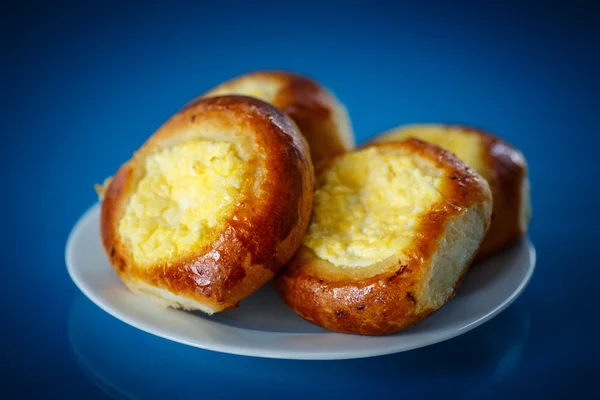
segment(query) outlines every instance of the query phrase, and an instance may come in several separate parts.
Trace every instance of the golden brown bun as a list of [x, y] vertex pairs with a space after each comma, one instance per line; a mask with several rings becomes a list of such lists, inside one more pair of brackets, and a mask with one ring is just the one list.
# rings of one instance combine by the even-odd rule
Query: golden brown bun
[[352, 150], [356, 146], [349, 117], [345, 108], [335, 95], [315, 81], [298, 74], [281, 71], [258, 71], [239, 76], [224, 83], [205, 93], [203, 97], [219, 95], [238, 94], [257, 98], [272, 104], [287, 114], [296, 122], [309, 144], [312, 160], [315, 165], [342, 153]]
[[[492, 206], [491, 194], [487, 183], [453, 155], [434, 145], [415, 139], [405, 141], [373, 144], [368, 146], [379, 151], [411, 156], [428, 176], [441, 176], [441, 198], [419, 215], [418, 223], [407, 247], [378, 263], [360, 268], [352, 268], [336, 265], [318, 256], [304, 244], [290, 263], [274, 280], [274, 285], [287, 305], [309, 322], [334, 331], [367, 335], [381, 335], [396, 332], [419, 322], [440, 308], [453, 296], [470, 264], [489, 226]], [[398, 196], [397, 193], [381, 193], [385, 196]], [[337, 159], [318, 174], [326, 172]]]
[[[477, 149], [458, 148], [454, 153], [489, 182], [494, 201], [491, 226], [476, 256], [475, 261], [480, 261], [512, 245], [527, 233], [528, 225], [531, 218], [531, 208], [526, 160], [520, 151], [501, 139], [483, 130], [463, 125], [415, 124], [396, 128], [377, 136], [373, 141], [377, 142], [395, 140], [401, 140], [411, 137], [428, 140], [424, 135], [427, 131], [435, 130], [445, 135], [449, 133], [464, 135], [467, 140], [470, 135], [479, 139], [473, 142]], [[438, 141], [430, 141], [452, 152], [445, 144]]]
[[[240, 300], [249, 295], [274, 276], [298, 249], [309, 220], [314, 190], [314, 174], [307, 144], [294, 123], [273, 106], [253, 98], [238, 96], [224, 96], [201, 100], [174, 115], [119, 169], [107, 188], [102, 205], [101, 220], [101, 235], [104, 248], [117, 274], [132, 291], [148, 297], [161, 305], [187, 309], [196, 309], [211, 313], [235, 307]], [[156, 153], [195, 140], [211, 143], [233, 143], [244, 164], [245, 172], [237, 201], [232, 210], [221, 223], [222, 229], [213, 233], [210, 242], [195, 250], [163, 262], [142, 265], [134, 260], [131, 237], [122, 237], [119, 225], [145, 171], [146, 159]]]

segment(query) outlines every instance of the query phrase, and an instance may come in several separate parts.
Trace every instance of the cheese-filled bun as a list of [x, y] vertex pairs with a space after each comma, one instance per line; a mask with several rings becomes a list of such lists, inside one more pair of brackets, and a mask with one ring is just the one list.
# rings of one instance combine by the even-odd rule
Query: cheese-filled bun
[[298, 249], [309, 220], [314, 190], [314, 174], [307, 144], [293, 121], [271, 105], [253, 98], [237, 96], [206, 98], [174, 115], [149, 138], [130, 160], [123, 164], [104, 190], [101, 215], [101, 237], [106, 254], [118, 275], [128, 288], [160, 305], [212, 313], [231, 308], [274, 276]]
[[492, 209], [492, 197], [487, 182], [453, 155], [437, 146], [415, 139], [405, 141], [373, 144], [359, 150], [337, 157], [317, 172], [317, 186], [311, 220], [301, 248], [289, 264], [275, 279], [275, 286], [287, 305], [308, 321], [330, 330], [367, 335], [381, 335], [396, 332], [419, 322], [440, 308], [453, 296], [470, 264], [489, 226]]
[[349, 116], [344, 106], [332, 92], [314, 80], [298, 74], [284, 71], [258, 71], [239, 76], [217, 86], [203, 95], [205, 97], [210, 96], [236, 94], [254, 97], [272, 104], [291, 117], [297, 124], [308, 142], [313, 162], [316, 165], [335, 156], [351, 150], [356, 146]]
[[526, 234], [531, 216], [530, 194], [526, 160], [519, 150], [494, 135], [479, 129], [462, 125], [424, 124], [413, 124], [399, 127], [383, 133], [375, 138], [376, 142], [407, 139], [411, 137], [421, 139], [437, 145], [453, 153], [488, 181], [492, 192], [494, 205], [491, 226], [477, 254], [476, 261], [484, 259], [512, 245]]

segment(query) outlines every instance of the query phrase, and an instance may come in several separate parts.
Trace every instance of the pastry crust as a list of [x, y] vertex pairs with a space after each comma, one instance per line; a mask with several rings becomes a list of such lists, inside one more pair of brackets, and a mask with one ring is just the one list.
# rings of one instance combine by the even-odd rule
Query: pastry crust
[[[173, 116], [121, 167], [109, 184], [103, 199], [100, 228], [103, 246], [110, 261], [122, 281], [134, 292], [146, 296], [161, 305], [187, 309], [196, 309], [211, 313], [235, 307], [240, 300], [249, 295], [274, 276], [298, 249], [309, 220], [314, 190], [314, 174], [307, 144], [293, 121], [269, 104], [256, 99], [240, 96], [225, 96], [199, 100]], [[130, 199], [144, 174], [144, 164], [147, 157], [163, 149], [172, 147], [191, 140], [233, 143], [244, 162], [248, 172], [240, 189], [240, 197], [231, 212], [222, 223], [223, 229], [214, 233], [214, 240], [194, 251], [168, 261], [142, 266], [134, 260], [129, 239], [120, 233], [119, 225]]]
[[201, 96], [205, 97], [219, 95], [237, 94], [255, 97], [272, 104], [291, 117], [297, 124], [308, 142], [313, 162], [316, 165], [321, 162], [351, 150], [356, 146], [350, 120], [346, 109], [333, 93], [315, 81], [302, 75], [283, 71], [257, 71], [234, 78], [214, 88]]
[[[440, 308], [453, 296], [470, 264], [489, 226], [492, 207], [491, 193], [486, 181], [450, 153], [438, 147], [416, 139], [410, 139], [405, 141], [371, 144], [366, 147], [375, 147], [379, 151], [407, 155], [419, 160], [419, 165], [429, 174], [435, 174], [442, 177], [441, 199], [420, 214], [416, 230], [408, 247], [379, 263], [358, 269], [335, 265], [319, 256], [304, 244], [290, 263], [274, 280], [274, 286], [288, 306], [309, 322], [334, 331], [367, 335], [381, 335], [396, 332], [419, 322]], [[320, 173], [326, 171], [337, 160], [333, 160]]]
[[[423, 131], [435, 129], [441, 132], [450, 132], [459, 133], [466, 136], [475, 136], [479, 138], [478, 143], [477, 159], [472, 162], [466, 159], [461, 159], [488, 181], [492, 192], [494, 203], [491, 226], [476, 256], [475, 261], [480, 261], [499, 252], [515, 243], [526, 234], [531, 217], [531, 208], [528, 177], [526, 160], [520, 151], [505, 141], [484, 130], [463, 125], [420, 124], [402, 126], [383, 133], [377, 136], [373, 141], [378, 142], [394, 140], [401, 140], [411, 137], [427, 140], [419, 134]], [[433, 143], [445, 147], [442, 143]]]

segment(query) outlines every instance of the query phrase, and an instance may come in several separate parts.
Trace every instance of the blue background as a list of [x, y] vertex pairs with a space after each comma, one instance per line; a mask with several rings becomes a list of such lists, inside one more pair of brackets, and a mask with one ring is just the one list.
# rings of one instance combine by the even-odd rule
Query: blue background
[[[452, 398], [600, 395], [597, 379], [600, 357], [598, 313], [600, 266], [596, 256], [599, 197], [597, 155], [600, 121], [600, 15], [593, 3], [564, 2], [459, 3], [402, 1], [394, 3], [310, 3], [213, 1], [207, 4], [128, 3], [102, 1], [83, 5], [22, 3], [2, 6], [0, 13], [1, 51], [2, 208], [5, 212], [2, 234], [3, 275], [0, 284], [2, 309], [0, 398], [104, 398], [107, 394], [140, 398], [182, 398], [220, 394], [351, 395], [381, 393]], [[97, 200], [92, 185], [113, 173], [141, 142], [185, 102], [221, 81], [249, 70], [284, 68], [311, 75], [335, 91], [350, 111], [358, 141], [398, 124], [421, 121], [463, 122], [492, 130], [522, 149], [529, 160], [534, 212], [530, 235], [538, 250], [538, 268], [526, 292], [501, 316], [461, 337], [420, 350], [372, 359], [328, 362], [279, 361], [233, 356], [194, 349], [139, 332], [97, 309], [74, 287], [65, 270], [64, 249], [67, 235], [81, 213]]]

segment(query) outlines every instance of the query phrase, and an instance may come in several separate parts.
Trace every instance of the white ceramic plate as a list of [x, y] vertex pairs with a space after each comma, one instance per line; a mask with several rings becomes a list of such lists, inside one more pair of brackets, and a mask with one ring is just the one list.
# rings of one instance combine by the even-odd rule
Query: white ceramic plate
[[177, 310], [156, 308], [129, 292], [114, 272], [103, 251], [99, 235], [99, 205], [95, 205], [83, 215], [71, 232], [66, 249], [66, 262], [70, 276], [83, 293], [97, 305], [115, 317], [146, 332], [181, 343], [205, 349], [242, 355], [292, 359], [349, 359], [389, 354], [422, 347], [452, 338], [473, 329], [498, 314], [516, 299], [532, 276], [535, 264], [535, 249], [529, 240], [523, 240], [510, 249], [470, 269], [454, 299], [439, 311], [416, 326], [395, 334], [381, 337], [370, 337], [329, 332], [305, 321], [285, 306], [269, 284], [240, 303], [239, 308], [210, 316]]

